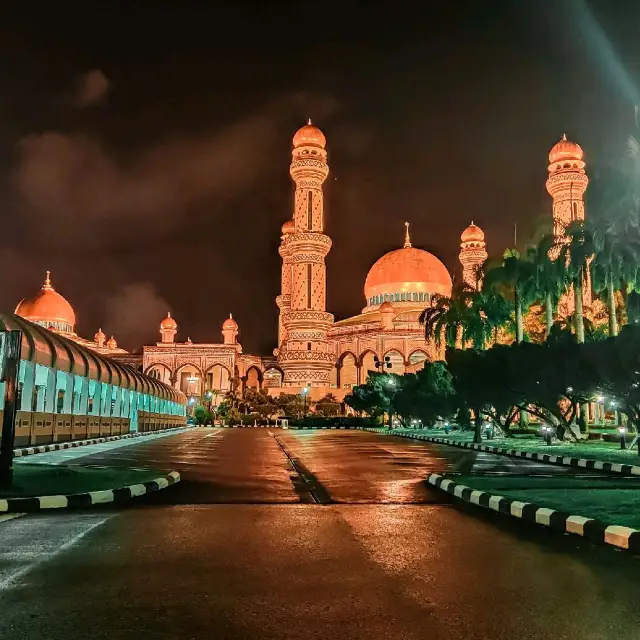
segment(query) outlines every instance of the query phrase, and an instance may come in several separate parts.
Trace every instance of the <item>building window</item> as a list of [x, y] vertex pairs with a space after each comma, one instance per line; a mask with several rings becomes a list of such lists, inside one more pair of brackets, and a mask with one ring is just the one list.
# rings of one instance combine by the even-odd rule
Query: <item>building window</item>
[[56, 409], [56, 413], [60, 414], [63, 413], [64, 407], [65, 390], [60, 389], [57, 394]]
[[313, 215], [312, 208], [313, 204], [312, 191], [308, 191], [307, 196], [307, 224], [308, 230], [312, 231]]
[[307, 308], [310, 309], [312, 308], [311, 302], [312, 290], [312, 265], [307, 263]]
[[307, 350], [310, 351], [311, 351], [311, 342], [308, 342], [307, 345]]
[[574, 220], [574, 221], [578, 219], [578, 206], [577, 202], [574, 201], [572, 204], [572, 220]]

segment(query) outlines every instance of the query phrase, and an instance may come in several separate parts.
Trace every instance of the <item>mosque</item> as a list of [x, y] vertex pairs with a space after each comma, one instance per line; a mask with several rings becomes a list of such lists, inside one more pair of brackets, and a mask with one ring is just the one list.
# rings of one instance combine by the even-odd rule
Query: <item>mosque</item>
[[[326, 258], [333, 242], [325, 232], [323, 184], [329, 174], [326, 137], [311, 121], [294, 134], [290, 174], [295, 186], [292, 217], [282, 225], [279, 253], [282, 259], [281, 290], [275, 301], [279, 310], [277, 345], [271, 358], [245, 354], [238, 339], [240, 328], [231, 315], [221, 325], [222, 342], [198, 343], [176, 341], [178, 322], [169, 314], [160, 324], [160, 340], [154, 345], [144, 345], [140, 353], [127, 353], [99, 329], [91, 341], [75, 334], [75, 312], [67, 300], [54, 289], [48, 271], [42, 290], [32, 299], [20, 301], [14, 313], [107, 356], [133, 366], [193, 397], [209, 396], [215, 404], [228, 390], [267, 389], [272, 396], [282, 393], [304, 393], [316, 400], [330, 392], [340, 399], [353, 387], [365, 381], [369, 371], [386, 371], [400, 374], [418, 370], [426, 360], [440, 359], [443, 355], [433, 342], [425, 340], [424, 328], [417, 319], [434, 294], [451, 295], [453, 279], [444, 265], [433, 253], [412, 246], [409, 223], [405, 223], [403, 244], [375, 261], [364, 282], [365, 305], [359, 315], [336, 321], [326, 308]], [[573, 220], [584, 219], [584, 193], [588, 184], [582, 148], [564, 137], [550, 151], [546, 188], [553, 200], [554, 233], [559, 234]], [[471, 288], [478, 288], [478, 269], [488, 257], [483, 230], [472, 222], [462, 233], [459, 256], [463, 282]], [[590, 287], [585, 288], [586, 305], [591, 299]]]

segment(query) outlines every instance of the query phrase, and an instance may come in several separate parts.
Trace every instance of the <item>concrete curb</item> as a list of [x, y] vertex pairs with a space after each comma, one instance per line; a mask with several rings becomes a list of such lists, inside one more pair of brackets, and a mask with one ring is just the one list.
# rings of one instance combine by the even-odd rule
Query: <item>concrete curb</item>
[[74, 494], [42, 496], [37, 497], [0, 499], [0, 513], [30, 512], [53, 509], [70, 509], [87, 507], [112, 503], [120, 504], [128, 501], [135, 497], [141, 496], [164, 489], [181, 481], [180, 474], [175, 470], [166, 475], [144, 483], [113, 489]]
[[344, 429], [362, 430], [362, 427], [354, 426], [289, 426], [285, 427], [270, 425], [217, 425], [216, 428], [259, 428], [279, 429], [288, 430], [346, 430]]
[[465, 485], [459, 484], [438, 474], [430, 474], [427, 479], [427, 483], [440, 489], [467, 503], [488, 509], [529, 522], [539, 524], [561, 532], [582, 536], [590, 540], [607, 544], [636, 553], [640, 552], [640, 531], [628, 527], [615, 525], [608, 525], [598, 520], [585, 517], [538, 506], [536, 504], [518, 501], [474, 489]]
[[182, 431], [191, 427], [177, 427], [179, 428], [168, 429], [138, 433], [133, 433], [116, 436], [101, 437], [88, 440], [71, 441], [67, 441], [59, 443], [14, 449], [14, 457], [20, 457], [61, 450], [74, 448], [124, 439], [128, 439], [177, 431]]
[[[526, 459], [561, 466], [577, 467], [618, 474], [640, 476], [640, 466], [625, 464], [606, 462], [594, 459], [577, 458], [565, 456], [559, 456], [490, 446], [467, 442], [461, 442], [449, 439], [417, 434], [411, 434], [389, 433], [385, 432], [385, 435], [392, 435], [452, 446], [512, 457]], [[364, 430], [381, 433], [379, 429], [360, 428]]]

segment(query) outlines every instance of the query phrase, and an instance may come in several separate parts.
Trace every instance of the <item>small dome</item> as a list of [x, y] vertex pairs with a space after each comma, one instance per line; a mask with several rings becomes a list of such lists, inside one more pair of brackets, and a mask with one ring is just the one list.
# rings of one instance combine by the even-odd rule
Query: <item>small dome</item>
[[380, 305], [379, 310], [380, 312], [385, 313], [390, 313], [394, 312], [394, 310], [393, 306], [389, 301], [385, 301]]
[[47, 271], [46, 278], [41, 290], [34, 298], [22, 300], [15, 309], [15, 314], [37, 324], [67, 332], [72, 332], [76, 322], [75, 312], [69, 302], [52, 287], [50, 276], [50, 272]]
[[238, 329], [238, 324], [233, 318], [231, 313], [229, 317], [223, 322], [222, 329], [225, 330], [234, 330], [234, 331]]
[[549, 154], [549, 160], [550, 164], [567, 161], [582, 161], [584, 154], [582, 148], [577, 143], [567, 140], [565, 133], [562, 138], [551, 150]]
[[311, 123], [310, 119], [307, 124], [300, 128], [295, 134], [293, 138], [293, 147], [296, 148], [302, 146], [315, 146], [324, 149], [326, 145], [326, 139], [322, 131]]
[[166, 318], [161, 322], [160, 327], [162, 329], [177, 329], [177, 324], [175, 320], [171, 317], [170, 312], [169, 312]]
[[118, 345], [114, 337], [112, 335], [106, 343], [106, 347], [109, 349], [116, 349]]
[[461, 235], [461, 242], [484, 242], [484, 233], [481, 228], [476, 225], [472, 221], [470, 225], [465, 229]]
[[97, 345], [98, 343], [98, 346], [102, 346], [106, 340], [106, 336], [103, 332], [101, 328], [100, 327], [94, 336], [94, 340]]
[[281, 230], [283, 235], [287, 235], [291, 234], [295, 232], [295, 224], [293, 220], [294, 219], [290, 219], [285, 222], [282, 226]]

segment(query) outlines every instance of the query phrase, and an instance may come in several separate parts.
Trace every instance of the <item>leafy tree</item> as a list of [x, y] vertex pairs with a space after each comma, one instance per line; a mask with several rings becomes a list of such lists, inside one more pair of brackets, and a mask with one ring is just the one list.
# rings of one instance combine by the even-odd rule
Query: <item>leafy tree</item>
[[329, 393], [315, 403], [315, 410], [317, 414], [327, 417], [334, 417], [340, 415], [340, 403], [334, 394]]
[[200, 404], [195, 407], [193, 412], [194, 418], [197, 424], [200, 425], [212, 424], [213, 420], [213, 416], [206, 406]]
[[438, 421], [452, 419], [456, 414], [459, 408], [459, 401], [452, 383], [451, 375], [445, 363], [441, 362], [426, 362], [423, 369], [414, 374], [406, 374], [400, 378], [399, 387], [393, 398], [393, 405], [396, 412], [403, 417], [403, 421], [407, 422], [414, 418], [420, 420], [423, 425], [432, 426]]
[[282, 414], [288, 417], [299, 418], [303, 416], [304, 412], [304, 401], [300, 394], [288, 394], [282, 393], [275, 399], [277, 408], [279, 409]]

